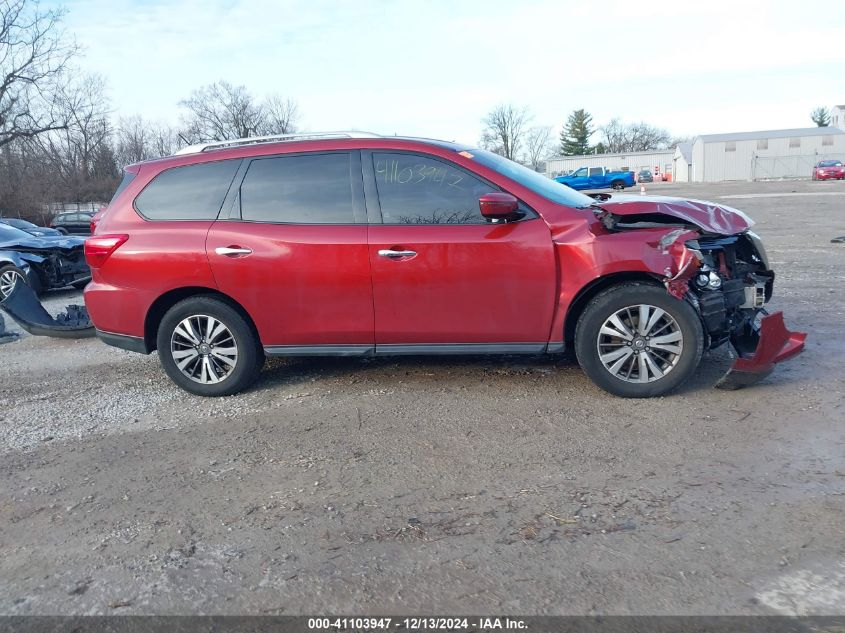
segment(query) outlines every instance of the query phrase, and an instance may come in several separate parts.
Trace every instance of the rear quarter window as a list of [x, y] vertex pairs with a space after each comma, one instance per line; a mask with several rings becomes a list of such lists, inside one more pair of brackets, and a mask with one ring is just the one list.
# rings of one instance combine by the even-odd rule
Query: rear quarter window
[[135, 177], [135, 174], [131, 172], [125, 171], [123, 174], [122, 179], [120, 183], [114, 193], [109, 204], [109, 205], [113, 204], [123, 191], [125, 190]]
[[147, 185], [134, 201], [135, 208], [145, 218], [151, 220], [213, 220], [218, 216], [221, 206], [241, 161], [236, 159], [170, 168], [160, 173]]

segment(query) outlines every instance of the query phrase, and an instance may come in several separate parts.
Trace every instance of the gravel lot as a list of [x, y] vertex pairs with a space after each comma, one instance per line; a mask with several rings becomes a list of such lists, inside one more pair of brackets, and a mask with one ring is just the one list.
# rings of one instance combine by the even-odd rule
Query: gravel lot
[[[145, 357], [107, 347], [95, 339], [71, 341], [30, 337], [0, 347], [0, 614], [189, 613], [391, 613], [658, 614], [845, 613], [845, 344], [843, 340], [845, 245], [829, 241], [845, 233], [845, 183], [782, 182], [711, 185], [653, 184], [650, 191], [723, 201], [754, 216], [778, 275], [772, 307], [784, 310], [788, 326], [810, 332], [806, 354], [783, 365], [761, 385], [735, 393], [711, 389], [730, 361], [724, 350], [706, 356], [695, 379], [676, 395], [652, 400], [624, 401], [601, 392], [566, 358], [418, 358], [363, 360], [312, 359], [269, 362], [260, 384], [244, 395], [212, 400], [189, 396], [166, 380], [155, 356]], [[46, 302], [55, 310], [82, 297], [60, 291]]]

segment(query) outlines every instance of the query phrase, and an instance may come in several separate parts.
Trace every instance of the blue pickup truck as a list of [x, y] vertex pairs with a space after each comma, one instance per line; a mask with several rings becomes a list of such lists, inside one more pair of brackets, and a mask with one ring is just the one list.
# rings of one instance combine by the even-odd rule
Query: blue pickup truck
[[556, 177], [555, 180], [576, 190], [599, 189], [611, 188], [615, 190], [622, 190], [627, 187], [633, 187], [635, 183], [633, 172], [627, 171], [610, 171], [603, 167], [582, 167], [568, 175]]

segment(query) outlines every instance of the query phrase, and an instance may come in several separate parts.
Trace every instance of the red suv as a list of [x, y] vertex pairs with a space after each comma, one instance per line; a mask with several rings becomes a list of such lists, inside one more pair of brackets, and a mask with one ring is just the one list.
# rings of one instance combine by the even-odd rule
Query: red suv
[[779, 313], [766, 317], [762, 307], [771, 296], [774, 275], [750, 219], [737, 210], [699, 201], [599, 194], [592, 198], [492, 153], [448, 142], [353, 133], [335, 133], [235, 140], [185, 148], [176, 155], [127, 167], [122, 183], [85, 245], [93, 276], [84, 299], [103, 342], [145, 354], [157, 349], [165, 371], [178, 385], [195, 394], [215, 396], [237, 393], [256, 379], [266, 355], [541, 354], [574, 349], [582, 368], [601, 388], [621, 396], [655, 396], [675, 388], [693, 373], [704, 350], [730, 341], [740, 353], [731, 384], [748, 383], [771, 370], [773, 364], [802, 350], [804, 335], [787, 332]]

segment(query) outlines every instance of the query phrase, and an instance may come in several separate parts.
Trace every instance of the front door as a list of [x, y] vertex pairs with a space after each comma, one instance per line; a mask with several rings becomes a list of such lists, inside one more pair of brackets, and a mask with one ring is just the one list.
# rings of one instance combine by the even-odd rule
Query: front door
[[523, 220], [510, 223], [490, 223], [480, 215], [478, 197], [501, 189], [442, 159], [413, 153], [387, 152], [364, 153], [365, 178], [369, 178], [367, 203], [371, 213], [368, 243], [372, 273], [377, 353], [404, 353], [498, 351], [542, 351], [547, 346], [555, 301], [556, 269], [552, 242], [547, 224], [528, 208]]
[[253, 318], [263, 344], [270, 354], [350, 354], [372, 352], [374, 343], [372, 290], [367, 245], [360, 162], [358, 151], [290, 155], [253, 159], [247, 166], [241, 185], [229, 193], [223, 209], [232, 208], [227, 217], [212, 224], [205, 247], [219, 289], [239, 302]]
[[590, 188], [590, 183], [588, 169], [587, 167], [581, 167], [570, 175], [570, 179], [568, 185], [572, 188], [578, 190]]

